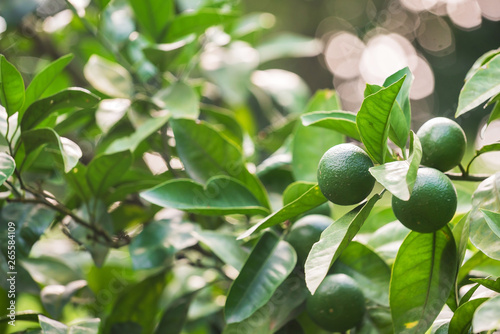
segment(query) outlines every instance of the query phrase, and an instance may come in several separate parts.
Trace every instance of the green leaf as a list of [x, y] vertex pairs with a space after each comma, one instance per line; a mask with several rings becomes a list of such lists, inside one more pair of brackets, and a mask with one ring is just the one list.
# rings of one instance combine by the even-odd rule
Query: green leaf
[[156, 334], [162, 334], [166, 333], [173, 334], [181, 334], [184, 324], [187, 318], [188, 312], [192, 302], [195, 296], [194, 293], [190, 293], [181, 297], [177, 299], [170, 305], [166, 309], [163, 313], [163, 315], [155, 331]]
[[141, 334], [152, 334], [155, 327], [157, 314], [162, 293], [166, 284], [165, 271], [161, 272], [147, 278], [136, 284], [128, 286], [121, 292], [117, 299], [109, 316], [105, 321], [103, 333], [109, 333], [114, 325], [130, 322], [138, 323], [142, 328]]
[[385, 160], [385, 156], [387, 151], [387, 141], [390, 125], [390, 117], [391, 111], [396, 101], [398, 95], [405, 80], [405, 76], [393, 84], [365, 98], [359, 111], [356, 118], [357, 127], [362, 141], [366, 148], [367, 152], [374, 161], [383, 164]]
[[73, 88], [69, 88], [44, 99], [39, 100], [31, 104], [29, 108], [26, 111], [21, 121], [21, 127], [22, 131], [26, 131], [32, 129], [50, 115], [59, 110], [67, 108], [82, 108], [84, 109], [91, 108], [96, 105], [99, 100], [97, 96], [85, 89], [75, 87]]
[[177, 179], [168, 181], [140, 194], [142, 198], [152, 203], [163, 207], [174, 208], [194, 213], [210, 215], [245, 214], [251, 215], [268, 213], [267, 209], [261, 206], [259, 201], [253, 195], [241, 182], [233, 178], [220, 175], [209, 179], [205, 187], [203, 185], [189, 179]]
[[[31, 311], [24, 311], [16, 312], [16, 320], [20, 321], [24, 321], [39, 322], [38, 317], [40, 313], [33, 311], [29, 310]], [[11, 321], [8, 314], [0, 317], [0, 323], [3, 323]]]
[[65, 173], [68, 173], [74, 167], [75, 167], [79, 160], [82, 156], [82, 152], [78, 145], [65, 137], [61, 137], [53, 130], [49, 128], [41, 128], [27, 131], [22, 133], [22, 138], [25, 145], [27, 155], [34, 151], [42, 145], [48, 145], [48, 149], [55, 149], [55, 153], [63, 164]]
[[455, 116], [458, 117], [476, 107], [492, 97], [500, 93], [500, 54], [497, 54], [473, 73], [469, 79], [467, 79], [460, 93], [457, 110]]
[[181, 38], [194, 33], [198, 35], [204, 33], [207, 28], [214, 26], [227, 24], [233, 21], [237, 16], [235, 13], [225, 12], [218, 9], [205, 8], [194, 12], [189, 11], [177, 15], [168, 27], [167, 32], [162, 42], [173, 42]]
[[394, 263], [392, 274], [390, 290], [390, 304], [395, 333], [423, 333], [430, 327], [446, 302], [455, 281], [457, 270], [457, 255], [455, 242], [450, 229], [446, 226], [438, 232], [422, 234], [413, 231], [407, 236], [400, 248]]
[[488, 62], [494, 57], [499, 54], [500, 54], [500, 49], [495, 49], [486, 52], [477, 59], [467, 73], [465, 79], [465, 81], [469, 80], [476, 71]]
[[353, 113], [345, 111], [318, 111], [303, 115], [301, 118], [303, 126], [316, 126], [325, 128], [333, 130], [350, 137], [356, 140], [361, 141], [358, 130], [356, 126], [356, 115]]
[[6, 110], [9, 117], [19, 110], [20, 110], [23, 105], [25, 97], [25, 90], [23, 78], [17, 69], [9, 62], [6, 59], [3, 55], [0, 55], [0, 103]]
[[316, 183], [312, 182], [299, 181], [289, 184], [287, 187], [283, 192], [283, 206], [285, 206], [296, 200], [312, 188], [316, 186]]
[[482, 212], [486, 222], [491, 230], [493, 231], [496, 236], [500, 238], [500, 213], [494, 212], [487, 210], [481, 210], [481, 213]]
[[27, 270], [29, 274], [35, 281], [41, 285], [50, 285], [67, 284], [73, 281], [77, 281], [83, 279], [82, 274], [74, 269], [72, 268], [61, 259], [53, 257], [41, 256], [42, 257], [30, 258], [26, 258], [19, 262]]
[[321, 42], [317, 39], [295, 34], [285, 33], [287, 34], [281, 34], [268, 39], [256, 48], [259, 53], [259, 60], [261, 64], [273, 60], [282, 58], [299, 57], [314, 57], [321, 53], [323, 47]]
[[225, 306], [225, 316], [227, 323], [232, 323], [239, 322], [249, 317], [257, 310], [269, 301], [275, 291], [291, 272], [295, 265], [297, 260], [295, 250], [286, 242], [281, 240], [273, 232], [269, 232], [262, 235], [259, 241], [256, 245], [242, 268], [240, 273], [231, 286], [227, 298]]
[[335, 273], [343, 273], [352, 277], [357, 281], [366, 298], [370, 299], [380, 305], [389, 306], [389, 288], [391, 273], [390, 268], [382, 258], [371, 249], [364, 245], [358, 242], [351, 242], [346, 249], [342, 253], [338, 261], [334, 264], [332, 268]]
[[177, 81], [171, 85], [159, 91], [153, 98], [156, 104], [162, 109], [169, 111], [173, 118], [186, 118], [197, 119], [199, 114], [199, 100], [198, 96], [193, 88], [187, 84], [181, 81]]
[[2, 185], [14, 172], [16, 166], [15, 163], [14, 159], [9, 155], [3, 152], [0, 152], [0, 185]]
[[283, 222], [298, 215], [316, 207], [326, 202], [327, 200], [320, 191], [319, 186], [316, 184], [295, 200], [284, 206], [284, 207], [268, 216], [239, 236], [238, 239], [246, 238], [254, 233]]
[[[324, 153], [333, 146], [344, 142], [344, 138], [341, 134], [329, 129], [306, 127], [299, 123], [294, 134], [294, 138], [292, 144], [292, 171], [296, 180], [313, 182], [317, 182], [317, 168], [320, 160]], [[330, 110], [337, 110], [341, 109], [339, 97], [334, 90], [322, 90], [317, 92], [311, 99], [305, 109], [304, 115], [315, 111]]]
[[496, 99], [499, 99], [500, 97], [500, 95], [497, 95], [495, 100], [497, 101], [496, 102], [490, 114], [487, 124], [488, 125], [492, 122], [500, 118], [500, 102]]
[[107, 194], [108, 189], [118, 183], [130, 167], [132, 163], [132, 156], [131, 152], [127, 150], [127, 151], [118, 152], [113, 154], [105, 155], [101, 155], [94, 157], [87, 167], [86, 178], [91, 191], [96, 197], [101, 198]]
[[243, 248], [240, 241], [239, 243], [234, 236], [220, 233], [222, 232], [210, 231], [201, 231], [193, 234], [201, 242], [209, 247], [215, 255], [221, 259], [225, 263], [230, 265], [240, 272], [248, 256], [248, 251]]
[[494, 233], [488, 224], [481, 210], [487, 210], [495, 212], [500, 212], [500, 202], [498, 199], [500, 196], [500, 172], [491, 176], [479, 184], [472, 197], [472, 209], [469, 216], [470, 226], [470, 240], [472, 244], [493, 259], [500, 260], [500, 237]]
[[270, 334], [275, 332], [301, 311], [300, 307], [309, 294], [305, 286], [304, 279], [292, 273], [276, 290], [268, 302], [249, 317], [241, 322], [228, 324], [222, 334], [234, 334], [251, 333]]
[[500, 277], [498, 277], [494, 280], [487, 278], [482, 279], [484, 278], [477, 279], [471, 278], [470, 280], [472, 281], [480, 284], [491, 290], [496, 291], [494, 292], [500, 293]]
[[133, 10], [138, 23], [155, 41], [159, 42], [165, 33], [168, 22], [172, 20], [175, 14], [174, 1], [170, 0], [151, 0], [147, 1], [135, 0], [128, 0]]
[[66, 285], [48, 285], [44, 287], [41, 291], [40, 296], [41, 301], [44, 307], [51, 316], [55, 318], [59, 318], [65, 305], [70, 301], [71, 297], [75, 294], [81, 289], [87, 286], [87, 282], [84, 280], [79, 280], [71, 282]]
[[105, 149], [104, 154], [112, 154], [117, 152], [129, 150], [133, 153], [139, 145], [141, 143], [159, 130], [171, 117], [169, 113], [159, 117], [151, 118], [145, 121], [138, 127], [135, 130], [131, 135], [120, 138], [116, 140], [110, 145]]
[[489, 144], [482, 147], [478, 150], [476, 150], [476, 157], [482, 154], [495, 151], [500, 151], [500, 143], [491, 143], [493, 144]]
[[100, 102], [95, 114], [95, 122], [104, 133], [106, 133], [117, 123], [124, 117], [131, 106], [131, 101], [128, 99], [124, 99], [118, 98], [116, 99], [105, 99]]
[[39, 72], [35, 76], [30, 83], [26, 90], [25, 100], [22, 108], [21, 108], [19, 117], [22, 118], [24, 113], [32, 103], [39, 99], [50, 85], [54, 82], [59, 75], [64, 69], [71, 61], [75, 57], [71, 54], [67, 54], [50, 63]]
[[176, 142], [176, 147], [180, 158], [187, 172], [195, 181], [202, 182], [207, 182], [213, 175], [226, 175], [235, 178], [244, 184], [252, 193], [263, 207], [269, 208], [269, 203], [266, 192], [262, 184], [255, 175], [251, 174], [246, 168], [242, 153], [239, 147], [222, 135], [212, 126], [205, 122], [186, 119], [172, 119], [171, 124]]
[[68, 326], [64, 325], [64, 324], [52, 319], [48, 318], [43, 315], [39, 315], [38, 317], [40, 326], [42, 330], [43, 333], [58, 334], [67, 334], [69, 329]]
[[389, 135], [391, 139], [396, 145], [402, 149], [405, 149], [406, 144], [410, 130], [411, 122], [411, 112], [410, 99], [409, 97], [413, 76], [409, 68], [405, 67], [392, 75], [385, 80], [383, 86], [387, 87], [405, 76], [405, 80], [397, 97], [397, 103], [394, 104], [390, 118], [391, 126]]
[[128, 71], [120, 65], [94, 54], [89, 59], [84, 68], [84, 73], [85, 77], [91, 85], [99, 91], [111, 97], [124, 98], [128, 98], [132, 96], [134, 92], [134, 90], [132, 78]]
[[242, 128], [238, 121], [236, 119], [233, 111], [211, 105], [202, 105], [201, 110], [202, 114], [208, 118], [208, 122], [216, 126], [221, 134], [224, 135], [235, 142], [238, 146], [242, 147], [244, 136]]
[[395, 196], [405, 201], [409, 200], [416, 178], [422, 155], [422, 150], [420, 142], [417, 136], [411, 131], [410, 157], [404, 161], [397, 161], [386, 163], [382, 165], [371, 167], [369, 170], [376, 180], [381, 184]]
[[305, 278], [308, 289], [313, 294], [326, 276], [331, 266], [340, 256], [357, 233], [368, 216], [375, 203], [382, 197], [379, 195], [375, 195], [367, 201], [361, 204], [337, 220], [323, 231], [319, 241], [314, 244], [305, 263]]
[[474, 332], [479, 332], [488, 331], [500, 328], [500, 294], [483, 303], [479, 306], [474, 314], [472, 325]]
[[459, 306], [454, 313], [449, 326], [449, 333], [464, 334], [468, 334], [471, 326], [474, 313], [479, 306], [485, 302], [489, 298], [477, 298], [469, 301]]

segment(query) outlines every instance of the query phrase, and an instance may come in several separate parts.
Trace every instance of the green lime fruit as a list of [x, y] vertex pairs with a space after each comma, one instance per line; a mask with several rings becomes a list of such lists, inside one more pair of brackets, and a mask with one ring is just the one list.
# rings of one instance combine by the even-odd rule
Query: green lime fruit
[[375, 180], [369, 171], [369, 167], [373, 167], [373, 162], [365, 151], [354, 144], [347, 143], [337, 145], [331, 148], [324, 154], [319, 163], [317, 176], [320, 189], [324, 196], [333, 203], [341, 205], [351, 205], [359, 203], [367, 197], [371, 192], [375, 184]]
[[453, 217], [456, 211], [457, 205], [457, 195], [454, 185], [446, 175], [436, 169], [423, 167], [418, 170], [416, 179], [409, 201], [404, 201], [394, 196], [392, 198], [392, 208], [395, 215], [400, 222], [409, 229], [422, 233], [430, 233], [438, 230], [445, 226]]
[[365, 300], [363, 293], [356, 282], [350, 277], [344, 274], [334, 274], [326, 276], [314, 294], [308, 297], [306, 305], [307, 312], [314, 322], [319, 326], [326, 330], [334, 332], [344, 332], [360, 324], [366, 311]]
[[417, 132], [417, 135], [420, 140], [422, 147], [422, 157], [421, 164], [425, 166], [435, 168], [444, 172], [453, 168], [461, 162], [465, 152], [467, 143], [465, 134], [461, 127], [454, 121], [443, 117], [437, 117], [431, 119], [423, 124]]
[[296, 221], [291, 228], [286, 240], [293, 246], [297, 254], [298, 262], [302, 265], [304, 264], [313, 245], [315, 243], [319, 240], [322, 232], [333, 223], [332, 219], [323, 215], [308, 215]]

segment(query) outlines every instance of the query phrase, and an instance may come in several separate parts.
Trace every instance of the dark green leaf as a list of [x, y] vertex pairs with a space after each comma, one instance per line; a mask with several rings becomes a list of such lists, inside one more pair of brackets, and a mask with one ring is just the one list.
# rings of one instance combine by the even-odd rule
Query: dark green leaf
[[207, 8], [194, 12], [185, 12], [175, 17], [168, 27], [167, 32], [162, 42], [173, 42], [181, 38], [194, 33], [197, 34], [202, 34], [208, 27], [227, 24], [234, 20], [237, 16], [233, 13], [224, 12], [220, 10]]
[[404, 161], [397, 161], [386, 163], [382, 165], [371, 167], [369, 170], [376, 180], [381, 184], [395, 196], [405, 201], [409, 200], [412, 189], [415, 182], [422, 155], [422, 148], [418, 138], [412, 131], [411, 134], [410, 157]]
[[240, 148], [220, 134], [214, 127], [205, 122], [186, 119], [173, 119], [171, 124], [176, 140], [176, 146], [180, 158], [190, 176], [195, 180], [199, 182], [207, 182], [213, 175], [227, 175], [236, 179], [243, 183], [252, 193], [258, 200], [262, 206], [268, 208], [269, 206], [267, 194], [262, 184], [255, 175], [251, 174], [246, 168]]
[[165, 33], [168, 22], [172, 20], [175, 14], [174, 1], [170, 0], [151, 0], [147, 1], [135, 0], [128, 0], [134, 11], [135, 16], [139, 24], [154, 40], [159, 41]]
[[[455, 224], [452, 230], [457, 246], [457, 252], [458, 264], [462, 264], [465, 257], [466, 252], [469, 241], [470, 223], [468, 218], [469, 214], [466, 214]], [[457, 284], [461, 282], [457, 282]]]
[[438, 232], [422, 234], [412, 231], [404, 241], [400, 248], [394, 263], [390, 289], [390, 303], [395, 333], [423, 333], [429, 328], [441, 310], [447, 300], [456, 278], [457, 266], [457, 252], [453, 236], [450, 229], [446, 226]]
[[55, 149], [55, 153], [64, 167], [65, 173], [68, 173], [74, 167], [75, 167], [79, 160], [82, 156], [82, 152], [78, 145], [65, 137], [61, 137], [53, 130], [49, 128], [41, 128], [27, 131], [22, 133], [22, 137], [25, 147], [27, 155], [43, 145], [48, 145], [48, 149]]
[[290, 136], [296, 127], [297, 121], [296, 115], [292, 114], [287, 117], [284, 121], [280, 122], [275, 122], [270, 125], [259, 132], [257, 140], [258, 145], [260, 146], [268, 152], [272, 153], [276, 151], [283, 146], [285, 142]]
[[460, 93], [457, 110], [455, 116], [458, 117], [463, 114], [478, 106], [482, 103], [494, 96], [500, 93], [500, 82], [498, 79], [500, 75], [500, 55], [497, 54], [473, 73], [469, 79], [467, 79]]
[[498, 277], [494, 280], [487, 278], [482, 279], [484, 278], [477, 279], [471, 278], [470, 280], [472, 281], [480, 284], [491, 290], [496, 291], [494, 292], [500, 293], [500, 278]]
[[133, 94], [134, 90], [132, 78], [128, 71], [120, 65], [110, 61], [97, 55], [92, 55], [88, 61], [84, 68], [84, 73], [85, 77], [94, 88], [111, 97], [124, 98], [130, 98]]
[[380, 305], [389, 306], [389, 286], [391, 274], [391, 270], [384, 260], [378, 256], [375, 252], [366, 246], [358, 242], [351, 242], [347, 248], [342, 252], [338, 262], [335, 263], [332, 268], [335, 273], [343, 273], [349, 275], [357, 281], [366, 298], [370, 299]]
[[460, 298], [460, 302], [458, 306], [460, 306], [471, 300], [474, 294], [481, 285], [479, 284], [475, 284]]
[[165, 275], [165, 271], [164, 271], [149, 277], [136, 284], [128, 286], [119, 295], [108, 318], [106, 318], [103, 333], [109, 333], [113, 325], [128, 322], [134, 322], [139, 324], [142, 328], [141, 334], [152, 334], [155, 327], [156, 321], [156, 315], [158, 311], [159, 304], [166, 282]]
[[31, 129], [53, 113], [59, 110], [67, 108], [90, 108], [96, 105], [99, 100], [97, 96], [85, 89], [74, 87], [76, 88], [69, 88], [44, 99], [32, 103], [23, 116], [21, 123], [21, 128], [23, 132]]
[[9, 155], [5, 153], [1, 152], [0, 153], [0, 185], [2, 185], [13, 173], [16, 167], [14, 159]]
[[105, 195], [110, 187], [116, 184], [130, 167], [132, 163], [132, 156], [131, 152], [127, 150], [127, 151], [118, 152], [113, 154], [105, 155], [100, 155], [96, 157], [88, 164], [87, 169], [86, 178], [91, 191], [96, 197], [100, 198]]
[[242, 269], [243, 265], [248, 257], [248, 251], [242, 247], [241, 242], [238, 242], [234, 236], [220, 233], [222, 232], [208, 231], [201, 231], [194, 234], [198, 240], [209, 247], [215, 255], [221, 259], [225, 263], [230, 265], [239, 271]]
[[356, 118], [357, 127], [362, 141], [366, 148], [367, 152], [374, 161], [380, 163], [384, 163], [387, 150], [387, 141], [390, 125], [390, 114], [405, 79], [405, 76], [393, 84], [365, 98], [359, 111]]
[[497, 200], [500, 196], [500, 173], [496, 173], [480, 183], [472, 198], [472, 209], [469, 216], [470, 226], [470, 241], [480, 250], [493, 259], [500, 260], [500, 237], [493, 232], [487, 222], [481, 210], [487, 210], [495, 212], [500, 212], [500, 201]]
[[63, 56], [52, 62], [35, 75], [33, 79], [26, 90], [25, 100], [22, 109], [21, 107], [19, 118], [21, 119], [24, 113], [32, 103], [39, 99], [50, 85], [51, 85], [66, 66], [70, 63], [73, 58], [73, 54], [68, 54]]
[[477, 309], [473, 316], [472, 327], [475, 333], [486, 331], [494, 330], [500, 328], [500, 295], [498, 295], [481, 304]]
[[161, 109], [168, 110], [173, 118], [188, 118], [197, 119], [199, 114], [199, 99], [193, 87], [181, 81], [177, 81], [171, 85], [159, 91], [153, 98]]
[[493, 108], [491, 112], [487, 123], [488, 125], [495, 120], [499, 119], [500, 117], [500, 103], [498, 99], [500, 99], [500, 95], [497, 95], [495, 101], [496, 101]]
[[205, 187], [204, 186], [189, 179], [178, 179], [165, 182], [152, 189], [141, 193], [141, 197], [154, 204], [164, 207], [168, 207], [195, 213], [210, 215], [243, 214], [264, 214], [269, 213], [267, 209], [261, 206], [259, 202], [247, 188], [239, 181], [233, 178], [221, 175], [209, 179]]
[[333, 130], [359, 141], [361, 140], [358, 130], [356, 126], [356, 115], [353, 113], [345, 111], [317, 111], [302, 116], [301, 118], [303, 126], [309, 126], [311, 125], [325, 128]]
[[273, 213], [265, 218], [238, 237], [240, 239], [250, 236], [254, 233], [283, 222], [298, 215], [316, 207], [326, 202], [327, 201], [321, 192], [319, 186], [315, 185], [295, 200], [291, 202], [278, 211]]
[[9, 117], [19, 110], [20, 110], [23, 105], [25, 97], [25, 90], [23, 78], [17, 69], [9, 62], [6, 59], [3, 55], [0, 55], [0, 103], [6, 110]]
[[449, 333], [464, 334], [468, 334], [471, 326], [474, 313], [476, 309], [489, 298], [477, 298], [479, 299], [474, 299], [467, 302], [458, 307], [453, 316], [450, 322], [449, 329]]
[[218, 128], [219, 132], [235, 142], [238, 146], [242, 147], [243, 139], [243, 131], [241, 126], [236, 119], [233, 111], [210, 105], [201, 105], [201, 111], [203, 115], [207, 116], [210, 123], [215, 125]]
[[259, 60], [261, 64], [276, 59], [294, 57], [313, 57], [321, 53], [323, 47], [321, 42], [316, 39], [304, 36], [289, 33], [287, 34], [281, 34], [267, 40], [263, 43], [257, 46], [257, 50], [259, 53]]
[[233, 283], [228, 294], [225, 306], [225, 316], [227, 323], [232, 323], [239, 322], [249, 317], [261, 307], [267, 303], [275, 291], [291, 272], [296, 264], [296, 254], [293, 248], [286, 242], [281, 240], [273, 232], [269, 232], [262, 235], [259, 241], [254, 248], [244, 265], [239, 275]]
[[385, 80], [383, 86], [387, 87], [405, 76], [405, 80], [397, 97], [397, 103], [394, 104], [390, 117], [391, 127], [389, 135], [392, 141], [404, 151], [410, 130], [411, 116], [410, 99], [409, 97], [411, 85], [413, 80], [413, 76], [409, 68], [405, 67], [392, 75]]
[[326, 276], [331, 266], [339, 257], [357, 233], [368, 216], [375, 203], [382, 197], [379, 195], [375, 195], [366, 202], [361, 204], [337, 220], [322, 232], [320, 240], [314, 244], [305, 263], [305, 269], [306, 283], [309, 291], [313, 294]]
[[[339, 133], [328, 129], [313, 127], [306, 127], [298, 123], [292, 144], [292, 169], [295, 179], [304, 181], [317, 182], [317, 168], [320, 160], [324, 153], [333, 146], [344, 142], [344, 137]], [[311, 99], [305, 109], [304, 115], [315, 111], [322, 111], [337, 110], [341, 109], [339, 97], [334, 90], [322, 90], [317, 92]]]
[[170, 305], [167, 308], [164, 312], [159, 324], [155, 331], [156, 334], [180, 334], [182, 331], [185, 321], [186, 321], [189, 308], [194, 297], [194, 293], [190, 293], [190, 294], [183, 296], [176, 300]]
[[316, 186], [316, 183], [310, 182], [301, 181], [297, 181], [297, 182], [292, 183], [289, 185], [287, 187], [283, 192], [283, 206], [285, 206], [296, 200], [302, 196], [304, 194], [311, 189]]

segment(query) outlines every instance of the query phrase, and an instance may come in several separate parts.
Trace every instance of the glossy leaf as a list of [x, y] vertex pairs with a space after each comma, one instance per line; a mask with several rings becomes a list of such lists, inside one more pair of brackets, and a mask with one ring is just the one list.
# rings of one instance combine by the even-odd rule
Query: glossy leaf
[[[328, 149], [337, 144], [344, 142], [344, 137], [339, 133], [328, 129], [313, 127], [306, 127], [299, 123], [295, 131], [292, 146], [292, 171], [294, 176], [297, 181], [302, 181], [317, 182], [317, 168], [320, 160], [323, 155]], [[305, 109], [304, 115], [315, 111], [333, 110], [337, 110], [341, 109], [339, 97], [334, 90], [322, 90], [317, 92], [311, 99]]]
[[455, 281], [457, 270], [457, 252], [453, 236], [449, 228], [446, 226], [437, 232], [421, 234], [413, 231], [407, 236], [400, 248], [394, 263], [392, 274], [390, 290], [390, 304], [395, 333], [423, 333], [430, 327], [446, 302]]
[[375, 252], [366, 246], [358, 242], [351, 242], [348, 247], [344, 249], [338, 260], [332, 267], [334, 273], [343, 273], [350, 276], [356, 280], [364, 294], [366, 298], [370, 299], [380, 305], [389, 306], [389, 286], [391, 274], [391, 270], [384, 260], [378, 256]]
[[249, 252], [242, 247], [241, 242], [238, 242], [234, 236], [213, 231], [207, 231], [200, 231], [194, 234], [198, 240], [209, 247], [215, 255], [221, 259], [225, 263], [230, 265], [239, 271], [242, 269], [243, 265], [248, 257]]
[[479, 332], [488, 331], [500, 328], [500, 295], [496, 296], [486, 301], [479, 306], [474, 314], [472, 325], [474, 332]]
[[21, 121], [21, 127], [22, 131], [30, 130], [50, 115], [62, 109], [69, 108], [91, 108], [96, 105], [99, 100], [97, 96], [85, 89], [79, 88], [69, 88], [46, 98], [37, 101], [31, 104], [29, 108], [26, 111]]
[[320, 191], [319, 186], [315, 185], [295, 200], [284, 206], [284, 207], [268, 216], [239, 236], [238, 239], [246, 238], [254, 233], [283, 222], [298, 215], [316, 207], [326, 202], [327, 200]]
[[281, 34], [269, 39], [257, 46], [257, 50], [259, 53], [259, 59], [261, 63], [264, 63], [276, 59], [292, 57], [314, 57], [321, 53], [323, 47], [321, 42], [317, 39], [294, 34]]
[[480, 250], [493, 259], [500, 260], [500, 237], [493, 232], [487, 222], [481, 210], [487, 210], [495, 212], [500, 212], [500, 203], [497, 199], [500, 195], [500, 173], [496, 173], [480, 183], [473, 195], [472, 200], [472, 209], [469, 216], [470, 226], [470, 241]]
[[486, 52], [478, 58], [477, 59], [466, 74], [465, 81], [469, 80], [475, 72], [497, 55], [500, 54], [500, 50], [499, 49], [495, 49]]
[[497, 54], [474, 72], [471, 76], [465, 83], [460, 93], [457, 110], [455, 116], [458, 117], [463, 114], [478, 106], [490, 98], [500, 93], [500, 82], [498, 78], [500, 75], [500, 55]]
[[158, 106], [162, 109], [168, 110], [173, 118], [188, 118], [197, 119], [199, 114], [199, 99], [193, 87], [181, 81], [179, 81], [159, 91], [153, 98]]
[[165, 34], [168, 22], [173, 19], [175, 14], [174, 1], [170, 0], [151, 0], [147, 1], [135, 0], [129, 0], [134, 12], [136, 18], [139, 24], [149, 36], [153, 37], [153, 40], [160, 41], [162, 36]]
[[191, 34], [202, 34], [208, 27], [219, 25], [223, 25], [232, 22], [236, 17], [235, 13], [221, 11], [217, 9], [205, 8], [206, 9], [201, 9], [195, 12], [185, 12], [176, 16], [169, 26], [166, 34], [162, 41], [163, 42], [173, 42], [181, 38]]
[[9, 62], [6, 59], [3, 55], [0, 55], [0, 103], [6, 110], [9, 117], [22, 108], [25, 98], [25, 90], [23, 78], [17, 69]]
[[482, 147], [478, 150], [476, 151], [476, 155], [484, 154], [484, 153], [496, 151], [500, 151], [500, 143], [494, 143], [492, 144], [486, 145]]
[[357, 127], [362, 141], [366, 148], [367, 152], [374, 161], [383, 164], [385, 160], [385, 156], [387, 151], [387, 139], [389, 134], [391, 110], [396, 102], [397, 97], [405, 80], [405, 76], [388, 87], [384, 88], [373, 94], [368, 96], [364, 99], [356, 118]]
[[267, 303], [275, 291], [291, 272], [296, 264], [297, 258], [294, 249], [286, 242], [281, 240], [272, 232], [264, 233], [251, 253], [240, 272], [239, 276], [235, 279], [229, 291], [225, 306], [225, 316], [227, 323], [232, 323], [239, 322], [249, 317], [261, 307]]
[[498, 293], [500, 293], [500, 277], [498, 277], [494, 280], [487, 278], [481, 278], [475, 279], [473, 278], [469, 279], [473, 282], [479, 283], [485, 287]]
[[326, 276], [331, 266], [339, 257], [357, 233], [368, 216], [375, 203], [382, 197], [379, 195], [375, 195], [366, 202], [358, 206], [337, 220], [323, 231], [319, 241], [314, 244], [305, 263], [305, 278], [308, 289], [313, 294]]
[[162, 334], [166, 333], [173, 334], [181, 334], [184, 324], [187, 318], [188, 312], [194, 297], [194, 293], [190, 293], [177, 299], [170, 305], [167, 308], [163, 313], [163, 315], [155, 331], [156, 334]]
[[262, 206], [268, 208], [269, 206], [267, 194], [261, 182], [253, 175], [246, 168], [240, 148], [223, 136], [212, 126], [205, 122], [186, 119], [173, 119], [171, 124], [176, 140], [176, 147], [180, 158], [189, 175], [196, 181], [201, 182], [207, 182], [213, 175], [226, 175], [235, 178], [244, 184], [257, 199]]
[[496, 236], [500, 238], [500, 213], [494, 212], [487, 210], [481, 210], [481, 213], [482, 212], [486, 222], [491, 230], [493, 231]]
[[376, 180], [381, 184], [395, 196], [405, 201], [409, 200], [416, 178], [422, 155], [422, 148], [418, 137], [411, 131], [411, 139], [410, 156], [407, 160], [390, 162], [379, 166], [371, 167], [369, 170]]
[[131, 101], [128, 99], [124, 99], [118, 98], [116, 99], [105, 99], [100, 102], [95, 114], [95, 119], [96, 123], [103, 132], [106, 133], [119, 121], [123, 118], [129, 109], [131, 105]]
[[149, 277], [136, 284], [128, 286], [121, 292], [116, 301], [110, 315], [106, 318], [103, 333], [110, 333], [114, 325], [118, 325], [122, 323], [134, 322], [141, 326], [141, 334], [152, 334], [155, 327], [156, 321], [156, 316], [163, 290], [166, 284], [165, 271], [164, 271]]
[[303, 115], [301, 118], [303, 126], [316, 126], [325, 128], [333, 130], [350, 137], [356, 140], [361, 141], [358, 130], [356, 126], [356, 116], [354, 113], [343, 111], [318, 111]]
[[312, 188], [316, 186], [316, 183], [303, 181], [299, 181], [289, 184], [287, 187], [283, 192], [283, 206], [285, 206], [296, 200]]
[[232, 140], [241, 147], [243, 143], [244, 137], [243, 131], [241, 126], [236, 119], [234, 113], [230, 110], [225, 109], [210, 105], [202, 105], [201, 110], [202, 114], [207, 117], [211, 124], [215, 124], [220, 132], [222, 134]]
[[88, 61], [84, 68], [84, 73], [85, 77], [94, 88], [111, 97], [122, 98], [130, 98], [133, 94], [134, 90], [132, 78], [128, 71], [120, 65], [103, 58], [97, 55], [92, 55]]
[[32, 103], [36, 101], [43, 96], [43, 94], [46, 90], [56, 79], [59, 75], [64, 69], [71, 61], [75, 57], [71, 54], [66, 54], [68, 55], [63, 56], [52, 62], [35, 75], [26, 90], [25, 101], [20, 111], [20, 117], [21, 119], [24, 113]]
[[130, 167], [132, 163], [132, 156], [131, 152], [127, 150], [127, 151], [118, 152], [113, 154], [96, 156], [88, 165], [87, 168], [86, 178], [91, 191], [96, 197], [101, 198], [106, 194], [109, 188], [119, 182], [122, 177]]
[[9, 155], [3, 152], [0, 152], [0, 185], [2, 185], [14, 172], [16, 166], [15, 163], [14, 159]]
[[78, 145], [65, 137], [61, 137], [53, 130], [49, 128], [41, 128], [27, 131], [21, 134], [26, 150], [26, 155], [34, 151], [42, 145], [47, 145], [51, 148], [55, 148], [56, 157], [57, 155], [63, 164], [65, 173], [68, 173], [74, 167], [75, 167], [79, 160], [82, 156], [82, 152]]
[[154, 204], [164, 207], [177, 209], [195, 213], [210, 215], [245, 214], [255, 215], [256, 214], [265, 214], [269, 211], [261, 206], [259, 202], [247, 188], [242, 183], [235, 179], [225, 176], [216, 176], [208, 180], [206, 187], [189, 179], [177, 179], [165, 182], [152, 189], [141, 193], [142, 198]]
[[471, 326], [474, 313], [477, 308], [486, 301], [489, 299], [487, 298], [478, 298], [469, 301], [458, 307], [453, 316], [450, 322], [449, 329], [449, 333], [464, 334], [468, 334]]

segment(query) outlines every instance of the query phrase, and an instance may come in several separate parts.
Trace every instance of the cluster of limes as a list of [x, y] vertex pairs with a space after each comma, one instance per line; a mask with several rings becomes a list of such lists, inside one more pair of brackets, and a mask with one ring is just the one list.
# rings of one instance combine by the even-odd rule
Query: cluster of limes
[[[393, 195], [392, 200], [392, 208], [399, 221], [411, 230], [423, 233], [435, 232], [445, 226], [454, 216], [457, 206], [457, 195], [453, 184], [444, 173], [458, 165], [462, 160], [466, 147], [466, 138], [464, 132], [458, 124], [446, 118], [436, 117], [423, 124], [417, 133], [422, 146], [422, 166], [418, 170], [415, 183], [409, 200], [404, 201]], [[370, 157], [362, 148], [350, 143], [335, 145], [323, 155], [318, 167], [318, 184], [324, 196], [335, 205], [353, 205], [361, 202], [373, 191], [375, 180], [369, 170], [374, 165]], [[316, 324], [329, 331], [343, 332], [361, 323], [365, 312], [365, 300], [361, 289], [352, 278], [343, 274], [331, 274], [326, 277], [313, 295], [309, 296], [307, 303], [307, 311]], [[287, 239], [297, 251], [299, 262], [303, 265], [312, 246], [320, 237], [322, 231], [332, 222], [330, 218], [318, 215], [311, 215], [298, 220], [292, 227]]]

